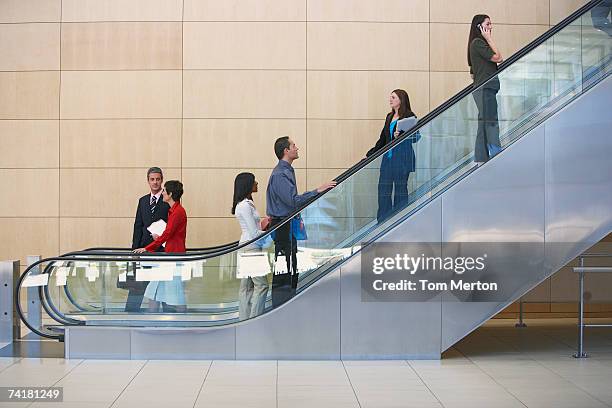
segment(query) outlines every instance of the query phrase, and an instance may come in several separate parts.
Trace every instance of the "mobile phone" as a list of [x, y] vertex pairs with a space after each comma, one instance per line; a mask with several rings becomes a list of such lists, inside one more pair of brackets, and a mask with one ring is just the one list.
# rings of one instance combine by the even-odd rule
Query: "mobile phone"
[[477, 24], [477, 28], [480, 30], [482, 30], [482, 28], [481, 24]]

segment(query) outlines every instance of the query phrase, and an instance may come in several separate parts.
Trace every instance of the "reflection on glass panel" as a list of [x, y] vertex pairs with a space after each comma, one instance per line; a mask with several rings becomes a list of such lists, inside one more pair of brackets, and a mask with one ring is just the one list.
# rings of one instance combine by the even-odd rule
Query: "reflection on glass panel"
[[581, 17], [581, 50], [582, 54], [583, 78], [584, 86], [588, 87], [597, 82], [607, 75], [611, 69], [612, 61], [611, 46], [612, 48], [612, 25], [610, 22], [610, 3], [603, 2], [600, 6], [595, 7], [591, 12]]

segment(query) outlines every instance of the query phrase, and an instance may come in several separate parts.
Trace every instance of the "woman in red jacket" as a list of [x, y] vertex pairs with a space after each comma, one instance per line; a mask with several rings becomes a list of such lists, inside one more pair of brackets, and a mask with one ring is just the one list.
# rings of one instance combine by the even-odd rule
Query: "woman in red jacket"
[[[176, 180], [170, 180], [165, 183], [162, 192], [163, 201], [170, 205], [170, 209], [168, 213], [168, 222], [164, 231], [161, 236], [153, 235], [154, 241], [144, 248], [135, 249], [134, 253], [155, 252], [165, 241], [165, 253], [183, 253], [187, 250], [185, 244], [186, 238], [187, 218], [185, 209], [180, 205], [180, 199], [183, 194], [183, 186], [181, 182]], [[149, 311], [157, 311], [161, 303], [163, 312], [170, 311], [182, 312], [186, 311], [186, 305], [183, 284], [180, 276], [174, 276], [172, 281], [154, 281], [150, 282], [144, 295], [145, 297], [149, 298]]]

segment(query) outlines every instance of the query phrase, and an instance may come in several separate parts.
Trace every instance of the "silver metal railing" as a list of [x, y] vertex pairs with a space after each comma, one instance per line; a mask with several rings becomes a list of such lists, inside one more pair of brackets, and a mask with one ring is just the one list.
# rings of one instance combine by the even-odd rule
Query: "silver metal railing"
[[578, 351], [572, 356], [576, 358], [585, 358], [589, 356], [585, 353], [583, 348], [584, 344], [584, 327], [612, 327], [612, 324], [584, 324], [584, 279], [586, 273], [612, 273], [612, 266], [596, 267], [584, 267], [585, 258], [612, 258], [612, 254], [585, 254], [578, 257], [579, 261], [579, 266], [573, 268], [574, 272], [579, 274], [579, 303], [578, 326]]

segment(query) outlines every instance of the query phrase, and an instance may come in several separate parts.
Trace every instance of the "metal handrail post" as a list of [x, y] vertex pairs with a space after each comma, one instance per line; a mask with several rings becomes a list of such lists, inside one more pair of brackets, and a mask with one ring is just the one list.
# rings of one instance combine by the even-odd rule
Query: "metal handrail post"
[[515, 324], [515, 327], [518, 328], [522, 328], [527, 327], [523, 320], [523, 303], [522, 296], [519, 300], [519, 322]]
[[[577, 353], [573, 354], [573, 357], [578, 358], [586, 358], [589, 356], [583, 351], [584, 329], [584, 316], [583, 318], [584, 310], [584, 272], [579, 272], [579, 304], [578, 327], [579, 331], [578, 340], [578, 349]], [[584, 267], [584, 257], [580, 256], [579, 258], [580, 268]]]
[[20, 320], [16, 313], [16, 309], [14, 306], [14, 300], [15, 282], [19, 279], [20, 265], [20, 260], [11, 260], [9, 261], [0, 261], [0, 343], [3, 343], [0, 347], [12, 342], [21, 338], [21, 327]]
[[[42, 312], [39, 294], [38, 287], [27, 287], [27, 305], [28, 319], [31, 324], [36, 327], [42, 327]], [[28, 267], [41, 259], [41, 255], [28, 255], [26, 258]], [[41, 269], [39, 264], [32, 270], [31, 275], [36, 275], [40, 274]]]

